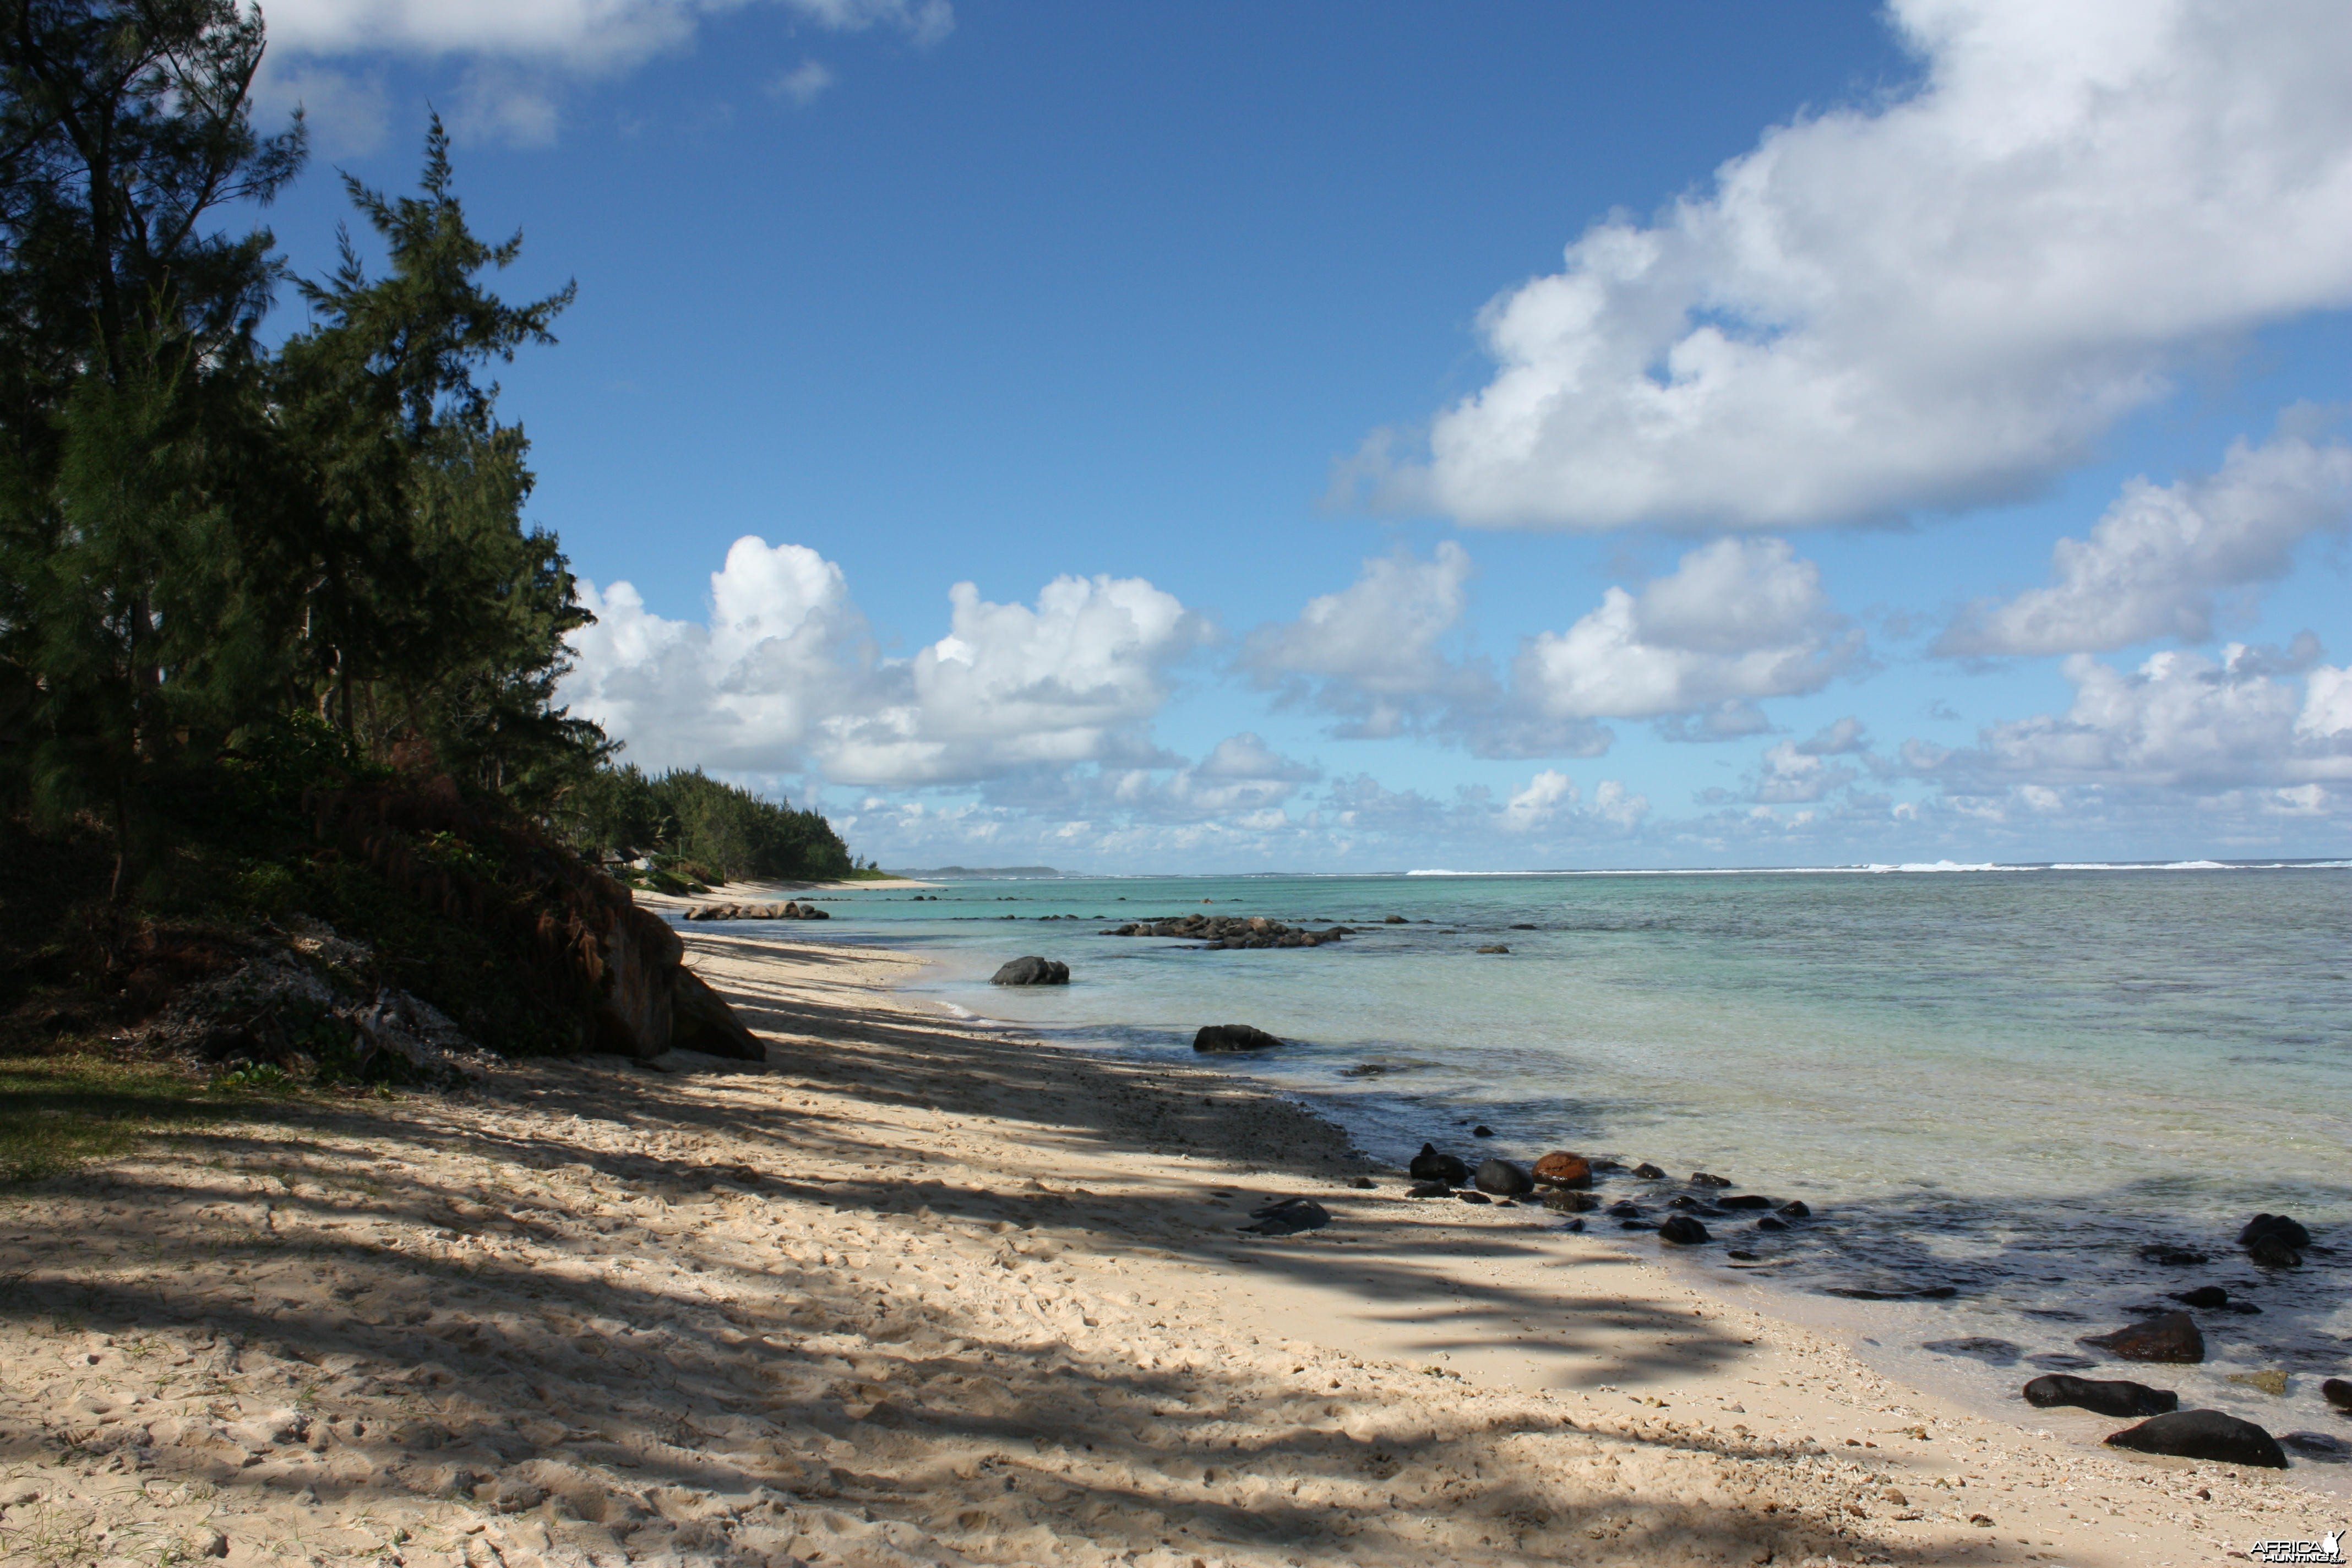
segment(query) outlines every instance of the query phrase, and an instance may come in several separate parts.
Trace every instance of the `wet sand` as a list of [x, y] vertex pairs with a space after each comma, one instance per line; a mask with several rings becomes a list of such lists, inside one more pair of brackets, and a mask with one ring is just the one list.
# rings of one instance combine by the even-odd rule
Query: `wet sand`
[[[660, 1072], [611, 1059], [514, 1065], [464, 1096], [294, 1104], [274, 1120], [217, 1126], [0, 1198], [0, 1561], [155, 1563], [210, 1553], [232, 1563], [1264, 1564], [1913, 1563], [2203, 1563], [2260, 1538], [2322, 1534], [2333, 1505], [2281, 1476], [2081, 1450], [1895, 1387], [1822, 1337], [1696, 1293], [1659, 1265], [1529, 1207], [1409, 1200], [1329, 1125], [1204, 1063], [1176, 1068], [1108, 1060], [934, 1016], [892, 990], [918, 961], [795, 928], [687, 927], [690, 960], [771, 1045], [764, 1068], [671, 1058]], [[1325, 1205], [1330, 1226], [1282, 1239], [1240, 1234], [1254, 1206], [1297, 1194]]]

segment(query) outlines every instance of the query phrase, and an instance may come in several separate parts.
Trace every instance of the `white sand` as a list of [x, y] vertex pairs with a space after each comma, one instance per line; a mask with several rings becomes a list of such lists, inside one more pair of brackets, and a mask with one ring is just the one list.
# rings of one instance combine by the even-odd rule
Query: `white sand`
[[[303, 1105], [281, 1121], [214, 1128], [7, 1197], [0, 1215], [0, 1561], [149, 1563], [212, 1551], [232, 1563], [1361, 1564], [1777, 1562], [2205, 1563], [2263, 1537], [2318, 1536], [2336, 1506], [2279, 1476], [2084, 1451], [1983, 1420], [1890, 1384], [1821, 1338], [1694, 1294], [1662, 1269], [1523, 1208], [1407, 1201], [1392, 1174], [1366, 1193], [1338, 1131], [1215, 1069], [1113, 1063], [928, 1016], [887, 990], [916, 961], [824, 938], [689, 927], [691, 960], [773, 1045], [765, 1069], [660, 1074], [609, 1061], [516, 1066], [471, 1096]], [[1329, 1228], [1281, 1241], [1236, 1235], [1255, 1202], [1310, 1194], [1337, 1216]]]

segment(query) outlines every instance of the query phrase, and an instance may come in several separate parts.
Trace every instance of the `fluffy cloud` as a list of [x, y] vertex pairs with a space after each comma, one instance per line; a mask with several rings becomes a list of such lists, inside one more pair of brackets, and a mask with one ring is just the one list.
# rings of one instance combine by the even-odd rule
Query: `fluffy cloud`
[[1633, 593], [1615, 585], [1606, 590], [1601, 605], [1561, 633], [1542, 633], [1524, 646], [1514, 667], [1515, 687], [1522, 700], [1554, 720], [1661, 718], [1710, 710], [1729, 734], [1753, 733], [1743, 706], [1756, 700], [1816, 691], [1863, 658], [1863, 635], [1833, 610], [1814, 563], [1798, 558], [1784, 540], [1725, 538], [1683, 556], [1675, 571]]
[[582, 599], [599, 620], [571, 641], [575, 668], [562, 688], [562, 699], [629, 743], [632, 758], [652, 766], [698, 764], [757, 773], [810, 773], [835, 783], [892, 784], [970, 783], [1027, 768], [1159, 760], [1146, 727], [1166, 699], [1168, 669], [1202, 642], [1207, 627], [1177, 600], [1140, 579], [1058, 577], [1041, 591], [1035, 607], [984, 602], [970, 583], [950, 588], [950, 633], [906, 660], [879, 659], [838, 567], [803, 546], [739, 539], [712, 579], [709, 624], [670, 620], [648, 612], [631, 584], [583, 585]]
[[1655, 719], [1669, 739], [1727, 741], [1769, 729], [1755, 700], [1815, 691], [1864, 659], [1864, 637], [1831, 605], [1814, 563], [1800, 559], [1783, 540], [1727, 538], [1683, 555], [1675, 571], [1633, 591], [1612, 585], [1599, 606], [1562, 632], [1544, 632], [1522, 644], [1507, 687], [1482, 660], [1445, 647], [1466, 609], [1471, 558], [1457, 543], [1444, 542], [1426, 563], [1404, 554], [1368, 561], [1349, 588], [1310, 600], [1297, 621], [1257, 628], [1246, 640], [1240, 662], [1261, 684], [1343, 717], [1333, 732], [1341, 739], [1423, 734], [1492, 758], [1600, 755], [1613, 739], [1601, 719]]
[[1764, 752], [1752, 798], [1761, 804], [1809, 804], [1820, 801], [1832, 792], [1853, 783], [1861, 776], [1858, 769], [1847, 764], [1828, 763], [1821, 752], [1808, 751], [1795, 743], [1783, 741]]
[[[2082, 654], [2067, 658], [2063, 668], [2075, 693], [2068, 712], [1990, 725], [1975, 748], [1949, 751], [1908, 742], [1903, 755], [1912, 770], [1937, 778], [1952, 793], [2007, 788], [2015, 784], [2204, 794], [2243, 788], [2286, 787], [2352, 781], [2352, 701], [2347, 695], [2347, 671], [2314, 664], [2318, 646], [2307, 637], [2288, 652], [2229, 644], [2217, 660], [2187, 650], [2158, 653], [2127, 672]], [[2290, 678], [2307, 668], [2301, 692]]]
[[1961, 613], [1933, 650], [1948, 656], [2022, 655], [2105, 651], [2163, 636], [2200, 642], [2213, 634], [2217, 593], [2278, 579], [2289, 571], [2296, 546], [2315, 531], [2342, 529], [2352, 513], [2352, 447], [2284, 437], [2257, 448], [2234, 444], [2217, 474], [2161, 487], [2134, 479], [2084, 540], [2062, 539], [2053, 550], [2053, 583], [2004, 602], [1982, 601]]
[[1572, 826], [1601, 826], [1628, 833], [1638, 826], [1649, 810], [1646, 797], [1631, 793], [1620, 781], [1603, 780], [1597, 785], [1591, 805], [1581, 806], [1581, 793], [1571, 778], [1549, 768], [1536, 774], [1525, 787], [1512, 794], [1496, 815], [1495, 825], [1507, 834], [1524, 836]]
[[[743, 9], [751, 0], [272, 0], [266, 12], [272, 48], [289, 54], [320, 56], [389, 51], [431, 56], [461, 55], [528, 60], [590, 70], [609, 69], [685, 44], [705, 16]], [[901, 31], [920, 43], [937, 42], [953, 29], [953, 13], [947, 0], [780, 0], [799, 21], [831, 31], [860, 31], [879, 26]]]
[[1336, 733], [1348, 738], [1380, 738], [1402, 733], [1452, 704], [1486, 705], [1496, 696], [1491, 674], [1450, 657], [1443, 644], [1463, 618], [1474, 566], [1465, 548], [1446, 540], [1425, 563], [1404, 552], [1364, 562], [1358, 580], [1344, 590], [1311, 598], [1295, 622], [1260, 627], [1245, 640], [1240, 664], [1265, 686], [1286, 688], [1293, 698], [1309, 692], [1315, 704], [1344, 717]]
[[2073, 463], [2117, 417], [2162, 395], [2177, 355], [2217, 337], [2352, 300], [2352, 9], [2329, 0], [2241, 6], [2216, 0], [1892, 0], [1891, 22], [1925, 64], [1921, 87], [1901, 100], [1798, 120], [1719, 169], [1711, 191], [1680, 200], [1648, 226], [1612, 218], [1570, 246], [1564, 268], [1497, 298], [1481, 319], [1498, 371], [1487, 387], [1435, 418], [1425, 467], [1391, 465], [1377, 437], [1356, 466], [1392, 504], [1432, 506], [1472, 523], [1594, 529], [1657, 521], [1787, 528], [2021, 496]]

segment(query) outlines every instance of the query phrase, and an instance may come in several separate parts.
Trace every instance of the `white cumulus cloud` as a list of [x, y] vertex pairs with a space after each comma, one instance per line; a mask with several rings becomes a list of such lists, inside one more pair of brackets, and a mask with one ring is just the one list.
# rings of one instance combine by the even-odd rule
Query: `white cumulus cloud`
[[2214, 659], [2189, 650], [2161, 651], [2128, 671], [2085, 655], [2071, 656], [2062, 668], [2075, 694], [2067, 711], [1990, 725], [1974, 748], [1948, 751], [1908, 742], [1903, 752], [1910, 769], [1940, 778], [1951, 788], [2028, 782], [2048, 787], [2095, 785], [2121, 790], [2211, 792], [2352, 780], [2352, 700], [2346, 700], [2347, 671], [2315, 663], [2317, 643], [2306, 636], [2286, 653], [2231, 643]]
[[[1732, 716], [1754, 700], [1816, 691], [1863, 658], [1863, 636], [1832, 607], [1814, 563], [1800, 559], [1785, 540], [1726, 538], [1683, 555], [1675, 571], [1633, 592], [1612, 585], [1599, 606], [1562, 632], [1539, 634], [1523, 647], [1515, 665], [1515, 687], [1524, 700], [1552, 719], [1662, 718], [1708, 710]], [[1746, 724], [1726, 724], [1729, 733], [1753, 732]]]
[[1651, 521], [1790, 528], [2019, 496], [2075, 462], [2116, 418], [2163, 395], [2179, 355], [2218, 338], [2352, 300], [2352, 8], [2333, 0], [1892, 0], [1889, 21], [1924, 64], [1921, 85], [1901, 100], [1796, 119], [1718, 170], [1711, 188], [1679, 200], [1651, 224], [1611, 217], [1570, 246], [1564, 268], [1496, 298], [1481, 320], [1497, 370], [1489, 385], [1434, 419], [1425, 466], [1393, 466], [1376, 437], [1355, 467], [1395, 504], [1428, 505], [1470, 523], [1599, 529]]
[[2162, 487], [2134, 479], [2084, 540], [2062, 539], [2053, 549], [2053, 583], [2008, 600], [1981, 602], [1964, 610], [1937, 641], [1934, 651], [1953, 656], [2029, 655], [2106, 651], [2160, 637], [2199, 642], [2213, 635], [2218, 595], [2281, 578], [2290, 570], [2296, 547], [2314, 532], [2342, 529], [2352, 513], [2352, 447], [2284, 437], [2258, 447], [2235, 443], [2218, 473]]
[[1257, 628], [1246, 640], [1240, 662], [1261, 684], [1343, 717], [1333, 732], [1343, 739], [1416, 734], [1460, 744], [1476, 755], [1497, 758], [1600, 755], [1613, 739], [1601, 719], [1654, 719], [1670, 740], [1728, 740], [1769, 730], [1756, 700], [1815, 691], [1864, 659], [1864, 635], [1833, 608], [1814, 564], [1778, 538], [1726, 538], [1683, 554], [1675, 570], [1633, 590], [1612, 585], [1599, 606], [1560, 632], [1544, 632], [1523, 641], [1507, 685], [1483, 660], [1447, 647], [1466, 613], [1472, 562], [1462, 546], [1447, 541], [1425, 562], [1405, 553], [1368, 561], [1350, 587], [1310, 600], [1296, 621]]
[[988, 603], [970, 583], [950, 588], [950, 633], [908, 659], [879, 658], [839, 567], [805, 547], [744, 537], [730, 549], [723, 569], [712, 574], [708, 622], [667, 619], [647, 610], [631, 584], [582, 585], [582, 599], [598, 620], [572, 637], [574, 668], [561, 688], [561, 699], [628, 744], [631, 758], [651, 767], [699, 765], [757, 773], [808, 773], [830, 782], [889, 785], [977, 782], [1024, 768], [1156, 760], [1147, 726], [1167, 699], [1169, 669], [1207, 636], [1204, 622], [1143, 579], [1065, 576], [1045, 584], [1034, 606]]

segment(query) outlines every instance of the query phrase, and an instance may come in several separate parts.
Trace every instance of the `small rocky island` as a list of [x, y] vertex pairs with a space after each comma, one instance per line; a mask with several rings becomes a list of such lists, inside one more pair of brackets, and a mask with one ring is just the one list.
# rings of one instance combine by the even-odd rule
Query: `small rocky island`
[[1195, 913], [1152, 921], [1132, 922], [1106, 930], [1099, 934], [1126, 937], [1160, 937], [1199, 941], [1206, 950], [1314, 947], [1339, 941], [1351, 933], [1350, 928], [1338, 924], [1318, 931], [1292, 926], [1260, 916], [1218, 916]]

